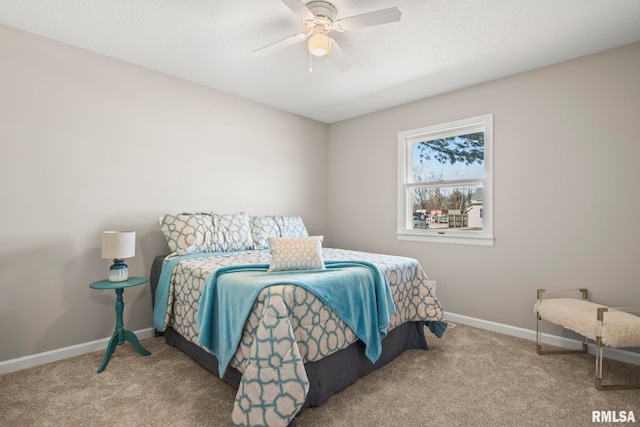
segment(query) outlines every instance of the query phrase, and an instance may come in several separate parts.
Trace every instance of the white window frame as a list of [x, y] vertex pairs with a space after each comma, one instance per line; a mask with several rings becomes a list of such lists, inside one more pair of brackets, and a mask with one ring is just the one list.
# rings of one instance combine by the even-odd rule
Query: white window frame
[[[398, 178], [397, 221], [397, 240], [463, 244], [468, 245], [494, 246], [493, 224], [493, 113], [465, 119], [404, 131], [398, 133]], [[413, 189], [425, 184], [413, 182], [413, 143], [422, 141], [467, 134], [480, 131], [484, 132], [484, 162], [485, 175], [484, 179], [458, 180], [441, 181], [440, 186], [459, 186], [472, 183], [482, 182], [483, 190], [483, 225], [481, 231], [446, 229], [413, 229]]]

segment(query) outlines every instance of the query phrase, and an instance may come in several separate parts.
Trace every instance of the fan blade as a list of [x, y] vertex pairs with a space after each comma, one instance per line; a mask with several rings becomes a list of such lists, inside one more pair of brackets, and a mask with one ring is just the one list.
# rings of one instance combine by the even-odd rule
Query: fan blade
[[256, 50], [252, 52], [255, 56], [262, 57], [266, 56], [272, 53], [285, 48], [293, 45], [299, 42], [303, 41], [307, 38], [307, 34], [301, 34], [293, 35], [282, 40], [273, 43]]
[[312, 20], [316, 17], [314, 15], [301, 0], [281, 0], [284, 4], [290, 8], [295, 14], [303, 20]]
[[338, 31], [346, 31], [364, 27], [377, 25], [399, 21], [401, 17], [401, 13], [399, 9], [395, 7], [376, 11], [353, 16], [336, 21], [334, 25]]
[[339, 45], [334, 39], [330, 39], [331, 41], [331, 49], [328, 57], [331, 62], [333, 62], [337, 69], [342, 72], [350, 70], [352, 66], [346, 55], [344, 53]]

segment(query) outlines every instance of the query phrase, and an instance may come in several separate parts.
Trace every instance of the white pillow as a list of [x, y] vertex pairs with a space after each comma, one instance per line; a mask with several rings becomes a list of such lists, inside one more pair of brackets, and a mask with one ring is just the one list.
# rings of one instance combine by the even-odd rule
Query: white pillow
[[253, 240], [251, 232], [251, 227], [249, 221], [249, 215], [245, 213], [223, 214], [222, 215], [213, 213], [215, 227], [214, 244], [217, 252], [227, 252], [247, 250], [253, 249]]
[[309, 237], [308, 232], [304, 224], [302, 217], [298, 216], [285, 216], [277, 218], [281, 221], [282, 232], [281, 237], [292, 238], [298, 238]]
[[178, 255], [185, 255], [195, 253], [208, 252], [212, 251], [214, 225], [213, 224], [213, 216], [205, 214], [179, 214], [177, 215], [167, 214], [159, 218], [159, 222], [168, 244], [170, 251]]
[[278, 220], [281, 218], [274, 216], [254, 216], [250, 218], [251, 232], [254, 244], [254, 249], [269, 249], [269, 244], [268, 237], [282, 237], [281, 227]]
[[271, 254], [271, 263], [268, 271], [281, 271], [304, 270], [324, 269], [325, 267], [322, 255], [322, 246], [323, 236], [313, 236], [301, 238], [292, 238], [268, 237]]

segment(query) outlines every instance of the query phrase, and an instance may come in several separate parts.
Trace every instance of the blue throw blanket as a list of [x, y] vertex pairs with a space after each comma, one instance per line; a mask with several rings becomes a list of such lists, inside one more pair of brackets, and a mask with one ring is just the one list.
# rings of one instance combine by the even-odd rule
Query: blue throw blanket
[[168, 308], [168, 301], [171, 285], [170, 281], [174, 270], [176, 266], [180, 261], [193, 258], [207, 256], [215, 256], [217, 253], [210, 253], [206, 255], [200, 253], [182, 256], [178, 256], [171, 258], [166, 258], [163, 262], [161, 272], [156, 289], [156, 294], [154, 300], [153, 322], [154, 328], [158, 331], [165, 331], [165, 320]]
[[268, 264], [222, 267], [206, 279], [198, 316], [199, 342], [217, 356], [219, 363], [219, 375], [222, 377], [240, 342], [244, 326], [257, 296], [265, 287], [281, 284], [291, 284], [300, 286], [311, 292], [327, 305], [353, 330], [355, 334], [366, 346], [365, 354], [374, 363], [379, 357], [382, 350], [381, 340], [386, 336], [391, 317], [395, 312], [395, 305], [385, 277], [374, 264], [359, 261], [339, 262], [326, 261], [326, 269], [322, 270], [267, 272]]
[[[365, 355], [374, 363], [379, 357], [382, 350], [381, 340], [386, 336], [391, 317], [396, 309], [386, 278], [374, 264], [362, 261], [325, 261], [325, 270], [267, 272], [268, 264], [221, 267], [208, 277], [201, 297], [197, 323], [200, 330], [198, 341], [216, 356], [219, 362], [219, 375], [222, 377], [240, 342], [244, 326], [257, 296], [266, 287], [279, 284], [291, 284], [303, 287], [314, 294], [343, 320], [366, 346]], [[156, 293], [154, 313], [154, 327], [158, 330], [164, 330], [171, 276], [176, 264], [181, 260], [192, 256], [173, 258], [164, 264]]]

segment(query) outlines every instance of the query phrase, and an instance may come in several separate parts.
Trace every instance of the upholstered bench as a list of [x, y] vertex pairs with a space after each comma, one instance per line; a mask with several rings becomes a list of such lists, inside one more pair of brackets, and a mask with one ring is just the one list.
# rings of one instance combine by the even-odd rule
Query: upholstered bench
[[[597, 390], [608, 389], [631, 389], [640, 388], [640, 383], [636, 384], [602, 385], [602, 369], [603, 347], [622, 348], [640, 347], [640, 317], [632, 314], [636, 312], [640, 313], [640, 308], [632, 307], [609, 307], [588, 301], [588, 289], [563, 289], [553, 290], [537, 289], [537, 302], [534, 308], [536, 314], [537, 324], [536, 328], [537, 336], [536, 350], [538, 354], [554, 354], [587, 353], [587, 339], [595, 341], [596, 345], [596, 369], [595, 386]], [[583, 337], [582, 349], [578, 350], [542, 350], [540, 323], [541, 319], [547, 321], [579, 334]], [[581, 298], [543, 298], [545, 292], [555, 293], [581, 292]]]

